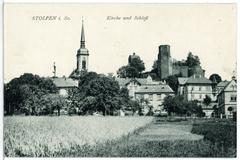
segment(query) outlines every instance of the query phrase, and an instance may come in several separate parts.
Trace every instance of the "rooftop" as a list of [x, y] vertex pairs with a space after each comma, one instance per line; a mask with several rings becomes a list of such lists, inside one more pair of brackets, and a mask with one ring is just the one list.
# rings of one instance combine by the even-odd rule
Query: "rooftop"
[[119, 84], [121, 86], [125, 86], [131, 82], [134, 81], [140, 84], [141, 85], [157, 85], [163, 83], [159, 81], [152, 81], [152, 79], [146, 78], [115, 78], [115, 79]]
[[73, 80], [74, 79], [63, 77], [59, 77], [55, 78], [52, 78], [53, 82], [56, 86], [58, 88], [67, 88], [74, 87], [78, 87], [78, 82]]
[[224, 87], [230, 82], [228, 81], [224, 80], [226, 81], [219, 82], [217, 85], [217, 87]]
[[213, 84], [211, 83], [213, 82], [208, 79], [204, 77], [197, 78], [192, 77], [188, 78], [188, 80], [186, 82], [186, 84]]
[[172, 89], [167, 85], [165, 84], [161, 84], [163, 85], [155, 85], [145, 86], [141, 86], [138, 91], [135, 92], [137, 93], [174, 93]]

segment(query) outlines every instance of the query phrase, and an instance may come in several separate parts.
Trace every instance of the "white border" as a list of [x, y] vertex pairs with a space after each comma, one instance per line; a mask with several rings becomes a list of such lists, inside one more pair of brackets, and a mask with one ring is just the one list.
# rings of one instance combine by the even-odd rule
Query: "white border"
[[[236, 3], [237, 5], [237, 26], [239, 26], [239, 7], [238, 0], [185, 0], [5, 0], [4, 3], [170, 3], [168, 4], [177, 3], [179, 4], [184, 3]], [[0, 87], [0, 116], [2, 116], [2, 118], [0, 118], [0, 148], [0, 159], [3, 159], [3, 72], [4, 72], [3, 67], [3, 3], [1, 3], [1, 14], [0, 19], [1, 29], [0, 34], [2, 38], [2, 43], [0, 43], [0, 54], [1, 52], [0, 61], [1, 65], [0, 66], [0, 84], [2, 84]], [[237, 56], [237, 60], [239, 60], [239, 55], [238, 51], [239, 45], [239, 33], [238, 28], [240, 27], [237, 27], [237, 41], [236, 39], [237, 47], [236, 52]], [[23, 157], [25, 158], [4, 158], [4, 159], [8, 160], [13, 159], [17, 160], [22, 159], [20, 160], [27, 159], [35, 159], [35, 158], [29, 158]], [[238, 150], [240, 146], [239, 143], [239, 135], [237, 138], [237, 157], [239, 157], [239, 153]], [[55, 159], [68, 159], [72, 160], [81, 159], [83, 158], [54, 158]], [[237, 61], [237, 79], [239, 79], [239, 64]], [[238, 91], [237, 96], [240, 97], [239, 88], [240, 90], [240, 84], [238, 84]], [[36, 158], [39, 160], [42, 160], [51, 159], [53, 158]], [[237, 122], [239, 122], [239, 112], [237, 112]], [[84, 159], [88, 160], [89, 159], [97, 159], [95, 158], [84, 158]], [[237, 127], [237, 133], [240, 133], [239, 131], [239, 127]], [[202, 158], [192, 158], [195, 159], [204, 159]], [[182, 159], [190, 159], [188, 158], [179, 158]], [[106, 159], [104, 158], [96, 158], [99, 159]], [[239, 103], [237, 103], [237, 108], [239, 105]], [[117, 158], [120, 159], [120, 160], [125, 158]], [[133, 159], [139, 159], [137, 158], [130, 158]], [[165, 158], [168, 159], [174, 159], [172, 158]], [[225, 159], [223, 158], [216, 158], [219, 159]], [[209, 158], [203, 158], [206, 159], [211, 159]], [[150, 159], [148, 158], [143, 158], [146, 159]]]

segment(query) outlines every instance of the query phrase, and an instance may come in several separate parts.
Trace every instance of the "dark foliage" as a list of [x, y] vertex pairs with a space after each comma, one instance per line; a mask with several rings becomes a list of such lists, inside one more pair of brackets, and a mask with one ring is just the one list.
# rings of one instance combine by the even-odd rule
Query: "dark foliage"
[[210, 97], [207, 95], [206, 95], [203, 101], [203, 103], [207, 106], [211, 103], [212, 99], [211, 101], [211, 97]]
[[218, 74], [212, 74], [211, 76], [210, 74], [209, 81], [210, 79], [213, 83], [215, 80], [217, 84], [218, 83], [222, 81], [222, 79], [220, 75]]
[[169, 76], [165, 79], [166, 83], [170, 86], [175, 93], [176, 95], [178, 88], [178, 84], [179, 86], [178, 81], [178, 77], [181, 77], [183, 75], [179, 74], [175, 74], [177, 75], [173, 75]]
[[4, 108], [5, 114], [23, 113], [32, 114], [36, 114], [38, 109], [39, 105], [35, 107], [32, 106], [38, 104], [41, 102], [41, 98], [42, 96], [47, 94], [56, 93], [57, 89], [55, 85], [53, 83], [51, 79], [46, 78], [42, 78], [37, 75], [34, 75], [29, 73], [25, 73], [25, 74], [19, 77], [20, 78], [15, 78], [8, 83], [4, 85]]
[[137, 107], [137, 105], [129, 99], [128, 93], [128, 89], [126, 88], [120, 88], [117, 81], [114, 80], [114, 78], [107, 76], [98, 74], [94, 72], [89, 72], [81, 76], [79, 84], [79, 88], [73, 89], [72, 88], [69, 92], [68, 101], [71, 103], [70, 108], [77, 110], [78, 110], [78, 114], [82, 114], [83, 115], [88, 114], [92, 114], [95, 112], [99, 112], [103, 114], [104, 115], [115, 115], [115, 113], [117, 113], [119, 109], [126, 110], [130, 110], [135, 111]]
[[168, 113], [170, 115], [174, 114], [172, 113], [182, 116], [190, 116], [194, 114], [195, 115], [199, 117], [202, 117], [204, 113], [203, 112], [202, 107], [199, 105], [198, 105], [197, 101], [185, 101], [183, 96], [176, 95], [178, 96], [168, 96], [164, 98], [164, 103], [163, 101], [164, 108]]
[[234, 122], [223, 120], [221, 121], [211, 121], [195, 123], [193, 124], [192, 133], [204, 135], [204, 139], [208, 140], [214, 144], [221, 148], [220, 152], [227, 152], [229, 148], [230, 149], [236, 149], [236, 141], [237, 135], [236, 137], [237, 132], [236, 127], [236, 123]]
[[118, 77], [125, 78], [130, 78], [139, 77], [137, 78], [141, 77], [142, 73], [145, 69], [145, 67], [144, 63], [140, 58], [139, 56], [134, 56], [136, 57], [131, 58], [131, 61], [129, 61], [128, 65], [120, 67], [117, 72]]

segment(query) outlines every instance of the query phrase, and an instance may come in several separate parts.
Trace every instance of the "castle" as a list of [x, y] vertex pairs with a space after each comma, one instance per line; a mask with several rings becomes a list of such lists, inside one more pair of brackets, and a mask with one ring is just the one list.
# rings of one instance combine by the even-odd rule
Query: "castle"
[[193, 67], [190, 67], [186, 65], [185, 61], [178, 61], [171, 57], [170, 50], [170, 45], [160, 45], [159, 48], [159, 50], [157, 64], [157, 76], [162, 80], [166, 78], [171, 75], [181, 74], [181, 77], [190, 77], [194, 75], [197, 77], [204, 77], [205, 75], [205, 70], [202, 69], [200, 65], [200, 64]]

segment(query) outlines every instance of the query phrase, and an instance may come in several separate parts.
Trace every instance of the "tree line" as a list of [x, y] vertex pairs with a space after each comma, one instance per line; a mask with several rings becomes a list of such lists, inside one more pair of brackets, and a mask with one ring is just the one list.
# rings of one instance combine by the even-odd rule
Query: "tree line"
[[77, 114], [81, 115], [92, 114], [95, 112], [100, 112], [104, 115], [115, 115], [120, 109], [125, 110], [129, 110], [133, 112], [137, 111], [141, 108], [139, 104], [135, 101], [131, 100], [128, 95], [128, 88], [120, 88], [118, 82], [113, 79], [115, 78], [92, 72], [87, 72], [82, 74], [79, 80], [79, 86], [74, 88], [68, 88], [68, 96], [64, 97], [58, 94], [58, 90], [51, 78], [46, 78], [35, 75], [28, 73], [26, 73], [19, 77], [12, 80], [8, 83], [4, 85], [4, 111], [5, 115], [21, 114], [30, 115], [43, 115], [56, 114], [60, 115], [60, 112], [63, 108], [68, 114]]

